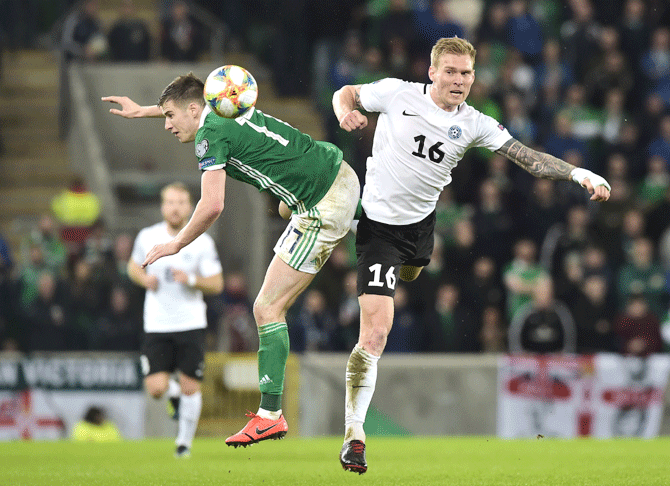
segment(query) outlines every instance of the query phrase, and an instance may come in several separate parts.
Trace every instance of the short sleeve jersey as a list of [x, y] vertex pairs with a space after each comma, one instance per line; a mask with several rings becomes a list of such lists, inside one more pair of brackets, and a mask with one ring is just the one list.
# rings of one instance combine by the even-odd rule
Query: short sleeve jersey
[[[206, 307], [202, 292], [175, 281], [172, 276], [172, 269], [178, 269], [190, 274], [197, 274], [204, 277], [216, 275], [222, 272], [222, 268], [213, 239], [205, 232], [176, 254], [161, 258], [146, 268], [148, 273], [158, 278], [158, 286], [156, 291], [146, 290], [144, 306], [144, 332], [178, 332], [206, 328]], [[169, 234], [165, 221], [140, 230], [135, 240], [131, 257], [134, 262], [139, 264], [143, 262], [148, 252], [154, 245], [170, 241], [174, 237]]]
[[319, 142], [282, 121], [253, 108], [244, 115], [231, 120], [217, 116], [207, 106], [202, 115], [199, 129], [196, 135], [196, 152], [201, 170], [211, 170], [224, 169], [230, 177], [252, 185], [261, 191], [268, 191], [283, 201], [297, 214], [307, 211], [319, 202], [329, 190], [338, 173], [342, 158], [342, 151], [331, 143]]
[[411, 224], [422, 220], [434, 210], [440, 193], [452, 179], [451, 172], [470, 147], [482, 147], [495, 151], [511, 138], [509, 132], [496, 120], [463, 103], [450, 113], [436, 106], [430, 95], [430, 85], [387, 78], [374, 83], [361, 85], [360, 100], [364, 110], [380, 113], [374, 136], [372, 154], [367, 161], [365, 184], [363, 192], [362, 205], [368, 217], [374, 221], [395, 225]]

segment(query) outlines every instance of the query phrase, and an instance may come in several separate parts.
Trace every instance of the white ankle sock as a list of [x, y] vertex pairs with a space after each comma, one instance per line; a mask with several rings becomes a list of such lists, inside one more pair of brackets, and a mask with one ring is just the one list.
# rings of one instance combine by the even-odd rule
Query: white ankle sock
[[265, 409], [259, 407], [258, 411], [256, 415], [260, 416], [260, 417], [272, 420], [278, 420], [282, 414], [282, 410], [274, 411], [265, 410]]
[[356, 344], [348, 361], [346, 371], [345, 429], [345, 442], [353, 439], [365, 441], [365, 436], [363, 425], [375, 389], [377, 374], [377, 363], [380, 357], [372, 355]]
[[180, 397], [178, 434], [175, 442], [178, 445], [184, 445], [190, 448], [195, 435], [202, 407], [202, 396], [201, 392], [197, 392], [191, 395], [182, 394]]

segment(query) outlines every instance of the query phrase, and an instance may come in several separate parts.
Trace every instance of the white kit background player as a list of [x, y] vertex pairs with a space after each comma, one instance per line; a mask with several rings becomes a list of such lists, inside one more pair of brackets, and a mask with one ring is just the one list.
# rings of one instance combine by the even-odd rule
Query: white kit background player
[[474, 64], [476, 51], [468, 41], [454, 37], [439, 39], [431, 51], [431, 65], [428, 73], [432, 84], [415, 83], [389, 78], [370, 84], [345, 86], [333, 95], [333, 109], [342, 129], [349, 131], [365, 127], [368, 119], [357, 108], [380, 113], [373, 141], [372, 156], [368, 158], [362, 200], [363, 214], [357, 227], [358, 290], [361, 315], [359, 339], [349, 358], [346, 375], [345, 437], [339, 459], [344, 469], [363, 474], [366, 470], [364, 420], [375, 388], [378, 360], [384, 349], [393, 318], [393, 298], [397, 279], [414, 280], [429, 261], [432, 253], [436, 203], [443, 188], [451, 182], [451, 172], [470, 147], [484, 147], [506, 157], [536, 177], [578, 182], [592, 194], [591, 200], [604, 201], [609, 198], [610, 185], [602, 177], [582, 168], [577, 168], [551, 155], [533, 150], [514, 139], [499, 122], [469, 106], [465, 102], [475, 77]]
[[[166, 257], [145, 268], [140, 267], [148, 252], [157, 244], [168, 242], [186, 225], [193, 210], [190, 192], [183, 183], [171, 183], [161, 190], [161, 210], [163, 221], [143, 229], [138, 233], [128, 265], [129, 276], [137, 284], [146, 289], [144, 308], [144, 338], [141, 357], [146, 389], [155, 399], [161, 398], [166, 391], [171, 398], [179, 397], [177, 410], [178, 430], [175, 455], [179, 457], [189, 457], [202, 406], [200, 386], [203, 377], [206, 318], [206, 305], [202, 296], [218, 294], [223, 290], [222, 268], [213, 239], [205, 232], [177, 254]], [[178, 369], [179, 384], [169, 377]]]

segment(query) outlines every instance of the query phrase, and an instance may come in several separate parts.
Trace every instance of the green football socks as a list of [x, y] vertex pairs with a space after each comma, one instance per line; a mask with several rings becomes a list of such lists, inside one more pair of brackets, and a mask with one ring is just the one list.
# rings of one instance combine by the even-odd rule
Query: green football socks
[[263, 325], [258, 327], [259, 337], [258, 364], [259, 386], [261, 393], [260, 408], [270, 411], [277, 411], [281, 409], [281, 402], [285, 373], [285, 369], [290, 347], [287, 324], [283, 322], [276, 322]]

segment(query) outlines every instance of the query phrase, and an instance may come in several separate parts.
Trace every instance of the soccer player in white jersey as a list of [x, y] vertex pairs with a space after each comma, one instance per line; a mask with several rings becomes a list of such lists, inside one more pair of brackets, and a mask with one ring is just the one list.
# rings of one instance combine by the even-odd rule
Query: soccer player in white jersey
[[346, 372], [345, 436], [339, 460], [345, 470], [361, 473], [366, 471], [364, 420], [375, 388], [378, 360], [384, 349], [393, 318], [393, 297], [397, 279], [414, 280], [429, 261], [432, 253], [436, 203], [443, 188], [451, 182], [451, 172], [470, 147], [484, 147], [506, 157], [536, 177], [575, 181], [587, 189], [593, 201], [607, 201], [611, 187], [602, 177], [587, 170], [575, 167], [551, 155], [533, 150], [514, 139], [499, 122], [467, 105], [466, 100], [475, 77], [474, 63], [476, 51], [468, 41], [454, 37], [441, 39], [433, 46], [428, 74], [432, 84], [413, 83], [389, 78], [370, 84], [345, 86], [333, 95], [333, 107], [341, 128], [348, 131], [366, 127], [368, 118], [357, 109], [380, 113], [373, 141], [372, 155], [368, 158], [362, 199], [363, 213], [357, 228], [358, 288], [361, 318], [359, 339], [350, 356]]
[[[176, 182], [165, 186], [161, 192], [161, 210], [163, 221], [143, 229], [138, 233], [128, 265], [128, 273], [133, 282], [146, 289], [144, 308], [144, 338], [141, 355], [141, 362], [145, 379], [145, 386], [149, 394], [158, 400], [167, 392], [174, 404], [178, 404], [178, 431], [175, 456], [188, 458], [196, 431], [202, 406], [200, 383], [203, 379], [205, 330], [207, 325], [206, 316], [206, 306], [202, 295], [213, 295], [223, 292], [222, 269], [213, 239], [208, 234], [202, 234], [179, 254], [170, 256], [150, 267], [141, 266], [147, 254], [154, 245], [170, 241], [184, 228], [193, 210], [190, 193], [184, 185]], [[177, 370], [179, 374], [179, 385], [169, 377]]]
[[106, 97], [102, 100], [121, 104], [121, 109], [111, 108], [112, 113], [128, 118], [165, 117], [165, 127], [182, 142], [196, 142], [195, 152], [201, 172], [201, 197], [189, 222], [169, 241], [151, 248], [142, 263], [143, 267], [154, 264], [161, 258], [179, 252], [209, 227], [218, 218], [224, 207], [226, 177], [231, 177], [273, 194], [283, 202], [292, 213], [290, 221], [274, 248], [275, 254], [268, 268], [253, 310], [259, 333], [258, 373], [261, 395], [258, 413], [248, 412], [250, 420], [242, 430], [226, 439], [228, 446], [247, 446], [264, 440], [283, 438], [289, 428], [281, 409], [286, 364], [290, 346], [285, 313], [313, 279], [335, 247], [350, 230], [360, 195], [360, 187], [355, 171], [342, 159], [342, 151], [332, 144], [317, 141], [286, 123], [255, 108], [234, 120], [217, 116], [205, 105], [202, 81], [190, 73], [176, 79], [165, 88], [157, 105], [140, 106], [126, 97]]

